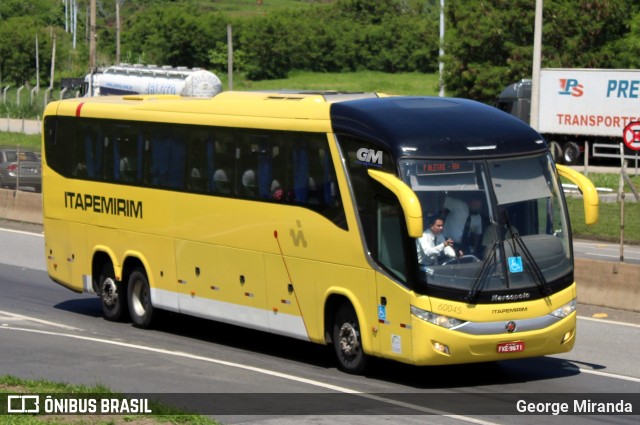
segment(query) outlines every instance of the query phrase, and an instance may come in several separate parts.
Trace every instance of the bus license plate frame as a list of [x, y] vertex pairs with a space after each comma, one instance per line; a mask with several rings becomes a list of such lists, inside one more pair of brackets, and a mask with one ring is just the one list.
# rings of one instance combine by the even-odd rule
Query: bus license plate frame
[[518, 341], [514, 341], [502, 342], [497, 344], [497, 352], [501, 354], [517, 353], [525, 351], [525, 343], [522, 339]]

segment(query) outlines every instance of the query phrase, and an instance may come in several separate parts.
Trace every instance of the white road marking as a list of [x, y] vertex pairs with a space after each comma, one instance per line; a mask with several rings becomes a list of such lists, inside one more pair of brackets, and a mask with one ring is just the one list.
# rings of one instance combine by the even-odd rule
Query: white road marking
[[10, 319], [0, 317], [0, 322], [4, 320], [9, 321], [11, 320], [16, 321], [30, 321], [54, 327], [62, 328], [69, 330], [80, 331], [83, 329], [72, 327], [70, 326], [32, 317], [4, 311], [0, 310], [0, 315], [8, 316]]
[[[588, 369], [584, 369], [576, 366], [576, 369], [582, 373], [589, 374], [606, 377], [616, 379], [634, 382], [636, 383], [640, 383], [640, 378], [633, 377], [629, 376], [614, 374]], [[568, 360], [569, 362], [572, 360]]]
[[10, 233], [14, 233], [32, 236], [43, 237], [44, 237], [43, 233], [38, 233], [23, 231], [11, 229], [0, 228], [0, 231], [8, 232]]
[[638, 324], [623, 322], [615, 321], [604, 319], [595, 318], [583, 316], [578, 316], [578, 319], [586, 320], [590, 321], [603, 323], [608, 324], [612, 324], [631, 327], [640, 328], [640, 324]]
[[[620, 254], [604, 254], [592, 252], [586, 252], [582, 255], [589, 255], [602, 257], [619, 259], [620, 258]], [[624, 259], [627, 260], [640, 260], [640, 256], [628, 255], [626, 252], [624, 255]]]
[[206, 362], [250, 371], [276, 377], [325, 389], [337, 392], [354, 395], [373, 400], [429, 414], [434, 414], [470, 423], [481, 425], [498, 425], [495, 423], [471, 417], [449, 414], [445, 412], [416, 405], [361, 392], [353, 389], [326, 383], [266, 369], [207, 357], [179, 351], [175, 351], [116, 341], [78, 335], [49, 331], [38, 330], [6, 326], [1, 326], [0, 330], [10, 330], [47, 335], [58, 337], [63, 337], [129, 348]]

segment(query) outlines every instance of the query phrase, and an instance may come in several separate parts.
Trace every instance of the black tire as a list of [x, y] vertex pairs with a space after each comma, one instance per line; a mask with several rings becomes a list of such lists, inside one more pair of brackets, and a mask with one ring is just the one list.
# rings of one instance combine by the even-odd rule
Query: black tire
[[109, 321], [124, 321], [127, 317], [126, 290], [124, 283], [116, 281], [112, 264], [109, 262], [103, 266], [98, 282], [98, 288], [104, 318]]
[[146, 329], [151, 327], [155, 316], [155, 310], [152, 304], [151, 299], [150, 287], [146, 273], [143, 268], [136, 268], [130, 275], [128, 283], [128, 301], [129, 313], [134, 326]]
[[349, 304], [345, 303], [337, 311], [333, 327], [332, 341], [340, 369], [348, 373], [355, 374], [359, 374], [363, 372], [367, 363], [368, 357], [363, 350], [359, 324], [354, 308]]
[[564, 164], [569, 165], [573, 165], [577, 164], [580, 156], [580, 149], [578, 145], [574, 142], [568, 142], [564, 144], [562, 157]]
[[554, 161], [555, 162], [561, 164], [563, 159], [562, 149], [560, 144], [559, 143], [554, 141], [550, 141], [548, 145], [548, 147]]

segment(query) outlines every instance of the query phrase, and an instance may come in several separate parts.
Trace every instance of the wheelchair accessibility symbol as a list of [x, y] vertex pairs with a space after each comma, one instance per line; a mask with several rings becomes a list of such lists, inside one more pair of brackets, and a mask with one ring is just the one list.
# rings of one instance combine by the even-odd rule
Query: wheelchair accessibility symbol
[[509, 257], [508, 260], [509, 269], [511, 273], [518, 273], [523, 272], [523, 268], [522, 259], [521, 257]]
[[378, 305], [378, 319], [383, 321], [386, 320], [386, 306], [382, 305]]

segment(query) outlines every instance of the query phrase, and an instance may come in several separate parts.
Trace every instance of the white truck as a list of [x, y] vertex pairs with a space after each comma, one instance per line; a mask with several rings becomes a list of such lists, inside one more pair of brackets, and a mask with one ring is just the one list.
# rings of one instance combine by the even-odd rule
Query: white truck
[[[623, 139], [623, 132], [626, 125], [632, 122], [640, 121], [640, 70], [594, 69], [550, 69], [541, 70], [540, 79], [539, 122], [537, 130], [544, 136], [556, 161], [571, 165], [580, 162], [587, 140], [593, 152], [595, 145], [617, 148]], [[531, 80], [523, 80], [507, 87], [498, 98], [497, 107], [529, 123], [530, 119]], [[605, 153], [600, 156], [610, 156]], [[626, 154], [631, 154], [629, 149]]]
[[220, 79], [214, 74], [208, 71], [196, 68], [191, 69], [183, 67], [152, 66], [120, 64], [108, 67], [100, 71], [87, 75], [81, 89], [81, 95], [86, 97], [93, 96], [116, 95], [149, 94], [174, 94], [195, 97], [212, 97], [222, 91], [222, 85]]

